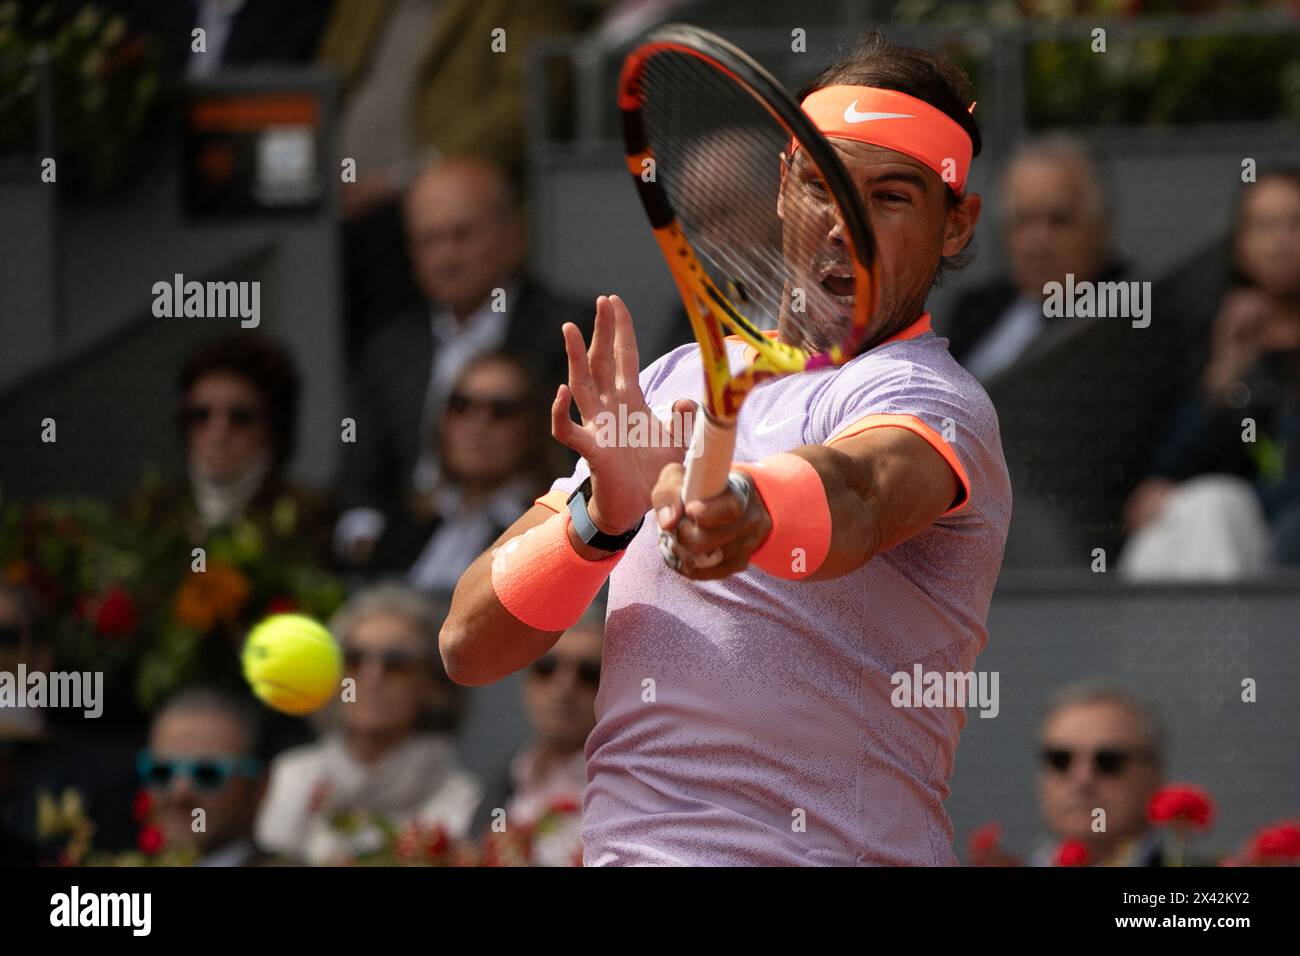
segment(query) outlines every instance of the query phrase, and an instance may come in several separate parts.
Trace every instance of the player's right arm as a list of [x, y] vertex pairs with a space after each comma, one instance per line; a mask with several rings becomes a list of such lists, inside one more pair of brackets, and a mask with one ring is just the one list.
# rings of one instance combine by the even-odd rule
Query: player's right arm
[[[538, 627], [535, 622], [570, 615], [575, 621], [583, 609], [573, 602], [600, 574], [600, 567], [612, 567], [610, 554], [584, 545], [567, 520], [567, 513], [537, 503], [471, 564], [458, 583], [438, 643], [450, 679], [465, 685], [489, 684], [525, 667], [545, 653], [568, 625], [555, 628]], [[639, 357], [630, 314], [620, 298], [599, 297], [591, 347], [585, 350], [581, 332], [570, 323], [564, 326], [570, 383], [560, 386], [552, 406], [552, 431], [555, 438], [581, 455], [589, 467], [593, 490], [587, 513], [601, 531], [615, 536], [635, 528], [650, 508], [651, 492], [664, 466], [684, 459], [685, 439], [673, 431], [673, 423], [689, 421], [695, 403], [680, 399], [669, 422], [656, 420], [646, 403], [639, 379]], [[639, 447], [599, 440], [601, 412], [614, 415], [617, 422], [641, 413], [666, 433]], [[583, 424], [571, 421], [570, 401], [576, 402]], [[537, 559], [529, 556], [541, 540], [545, 546]], [[511, 593], [512, 611], [501, 594]], [[618, 412], [620, 404], [627, 408], [622, 418]]]

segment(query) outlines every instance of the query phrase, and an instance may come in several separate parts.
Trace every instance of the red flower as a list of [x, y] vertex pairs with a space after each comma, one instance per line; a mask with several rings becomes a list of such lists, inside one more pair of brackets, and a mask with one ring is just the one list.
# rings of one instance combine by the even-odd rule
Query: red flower
[[1249, 844], [1248, 859], [1253, 863], [1300, 863], [1300, 820], [1285, 820], [1262, 829], [1253, 836]]
[[1089, 862], [1089, 855], [1085, 846], [1081, 841], [1073, 840], [1068, 840], [1063, 842], [1057, 850], [1052, 865], [1064, 867], [1086, 866]]
[[165, 842], [161, 829], [155, 825], [150, 824], [142, 828], [138, 836], [138, 847], [140, 851], [148, 855], [153, 855], [161, 850]]
[[152, 797], [146, 790], [140, 790], [136, 794], [132, 802], [132, 816], [136, 823], [143, 823], [149, 815], [152, 808]]
[[579, 812], [581, 809], [581, 805], [579, 801], [571, 797], [563, 797], [555, 799], [551, 802], [546, 812], [548, 814], [570, 814]]
[[1148, 807], [1148, 819], [1153, 824], [1159, 826], [1172, 824], [1195, 829], [1207, 829], [1213, 821], [1215, 809], [1207, 790], [1188, 784], [1172, 784], [1161, 789], [1152, 798]]
[[985, 855], [997, 849], [1000, 843], [1002, 833], [1000, 825], [996, 822], [991, 822], [974, 831], [969, 838], [969, 853], [972, 857]]
[[292, 596], [286, 595], [280, 595], [273, 598], [268, 602], [265, 613], [266, 616], [287, 613], [293, 613], [299, 611], [301, 608], [297, 601]]
[[134, 634], [138, 626], [138, 613], [134, 603], [128, 593], [118, 585], [110, 589], [99, 604], [95, 617], [95, 627], [102, 634], [109, 637], [126, 637]]
[[435, 861], [447, 851], [450, 845], [449, 836], [441, 826], [434, 824], [429, 830], [425, 839], [425, 856], [428, 861]]

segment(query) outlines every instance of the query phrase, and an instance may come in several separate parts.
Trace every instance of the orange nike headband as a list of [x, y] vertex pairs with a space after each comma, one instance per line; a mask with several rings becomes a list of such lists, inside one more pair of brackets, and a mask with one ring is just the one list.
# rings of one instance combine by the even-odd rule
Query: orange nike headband
[[840, 85], [817, 90], [804, 99], [801, 107], [825, 136], [835, 138], [852, 139], [899, 152], [918, 160], [936, 172], [959, 196], [963, 195], [972, 156], [972, 142], [967, 132], [948, 115], [920, 99], [898, 91], [870, 87]]

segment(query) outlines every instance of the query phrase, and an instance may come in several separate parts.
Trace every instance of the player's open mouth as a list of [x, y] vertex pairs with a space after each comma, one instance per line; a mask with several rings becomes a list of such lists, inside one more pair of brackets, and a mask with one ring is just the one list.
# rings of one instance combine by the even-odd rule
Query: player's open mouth
[[856, 287], [854, 277], [849, 273], [830, 273], [822, 277], [821, 284], [823, 289], [839, 302], [851, 304], [854, 300]]

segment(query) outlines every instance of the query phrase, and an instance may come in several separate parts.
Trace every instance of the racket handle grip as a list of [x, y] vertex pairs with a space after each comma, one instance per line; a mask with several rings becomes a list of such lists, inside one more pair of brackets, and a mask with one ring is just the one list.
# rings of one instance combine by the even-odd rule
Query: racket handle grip
[[702, 410], [696, 414], [692, 440], [686, 456], [685, 478], [683, 486], [683, 502], [703, 500], [713, 497], [725, 490], [732, 463], [736, 439], [735, 421], [720, 422]]

